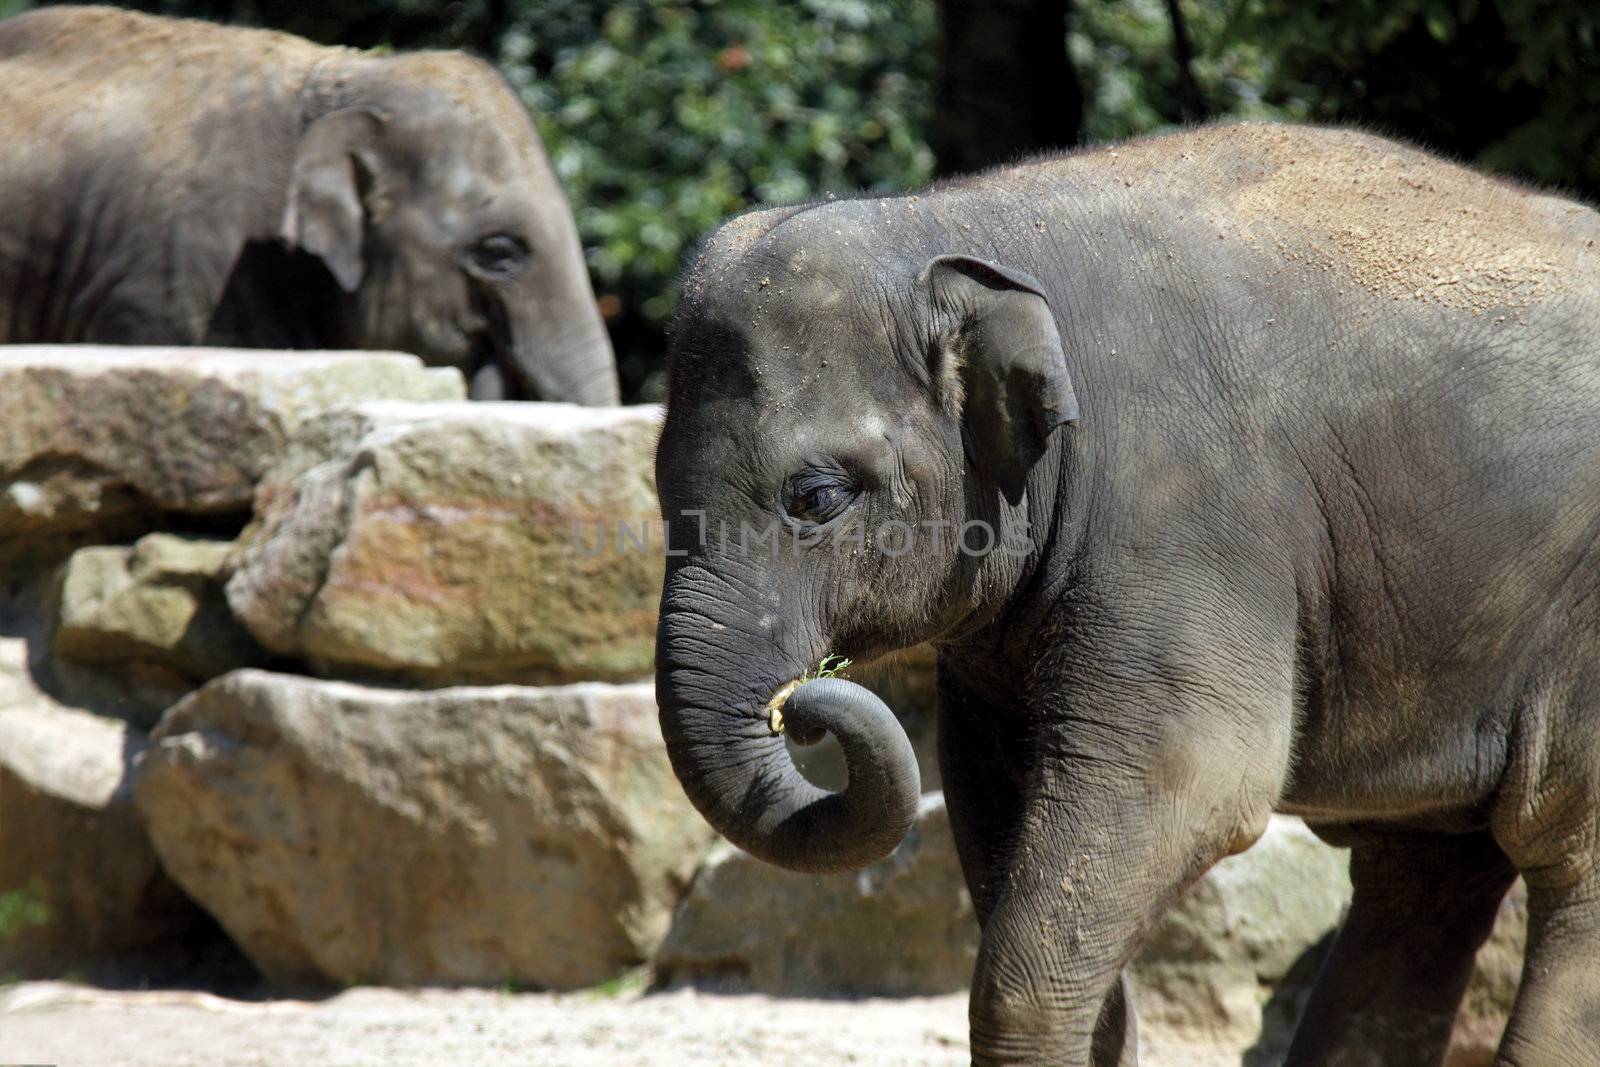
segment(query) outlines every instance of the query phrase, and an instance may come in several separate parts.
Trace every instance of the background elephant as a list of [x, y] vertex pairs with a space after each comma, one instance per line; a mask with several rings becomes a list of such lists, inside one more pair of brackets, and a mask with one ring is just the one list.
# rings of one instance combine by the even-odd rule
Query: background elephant
[[466, 372], [473, 396], [615, 404], [619, 391], [611, 350], [597, 310], [567, 202], [523, 106], [491, 66], [460, 53], [426, 52], [388, 56], [324, 47], [278, 33], [158, 18], [106, 8], [59, 7], [24, 14], [0, 23], [0, 136], [8, 146], [0, 163], [0, 341], [213, 344], [257, 347], [398, 349]]
[[[913, 196], [844, 200], [745, 215], [714, 234], [688, 277], [677, 323], [656, 476], [673, 546], [660, 609], [657, 685], [662, 731], [685, 792], [722, 834], [764, 859], [805, 872], [843, 869], [885, 856], [911, 824], [919, 785], [909, 746], [873, 694], [837, 677], [790, 686], [830, 654], [862, 659], [928, 639], [938, 645], [940, 768], [963, 868], [983, 930], [969, 1010], [976, 1063], [1108, 1064], [1136, 1059], [1135, 1023], [1119, 975], [1152, 921], [1217, 859], [1250, 847], [1275, 809], [1352, 848], [1353, 905], [1312, 998], [1291, 1063], [1438, 1063], [1478, 947], [1519, 871], [1529, 888], [1529, 958], [1499, 1064], [1600, 1063], [1600, 484], [1600, 216], [1581, 204], [1520, 189], [1358, 132], [1222, 125], [994, 171]], [[801, 780], [779, 733], [804, 741], [834, 732], [850, 767], [846, 791], [828, 795]]]

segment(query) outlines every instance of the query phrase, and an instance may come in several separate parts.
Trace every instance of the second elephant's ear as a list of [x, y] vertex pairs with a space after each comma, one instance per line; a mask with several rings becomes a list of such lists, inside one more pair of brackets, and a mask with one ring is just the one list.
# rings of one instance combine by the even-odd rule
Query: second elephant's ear
[[349, 109], [332, 112], [312, 122], [303, 135], [296, 152], [280, 234], [283, 240], [320, 258], [345, 292], [355, 292], [364, 274], [363, 243], [366, 225], [364, 195], [372, 180], [372, 158], [384, 121], [378, 113], [367, 109]]
[[1052, 311], [1038, 282], [1026, 273], [963, 255], [945, 255], [931, 259], [917, 279], [926, 289], [934, 321], [931, 373], [943, 406], [961, 417], [964, 445], [977, 471], [993, 480], [1010, 504], [1020, 503], [1027, 474], [1043, 453], [1054, 428], [1078, 420], [1079, 408]]

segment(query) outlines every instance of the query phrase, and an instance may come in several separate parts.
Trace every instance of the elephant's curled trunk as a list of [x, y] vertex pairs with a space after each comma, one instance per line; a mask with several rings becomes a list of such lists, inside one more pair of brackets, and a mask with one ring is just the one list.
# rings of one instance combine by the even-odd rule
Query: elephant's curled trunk
[[884, 702], [864, 687], [840, 678], [813, 679], [797, 686], [782, 707], [783, 728], [800, 737], [819, 737], [826, 730], [839, 741], [847, 764], [848, 786], [835, 794], [812, 785], [799, 774], [765, 709], [711, 710], [682, 701], [668, 670], [660, 679], [661, 724], [674, 770], [692, 802], [717, 830], [739, 847], [774, 865], [806, 873], [833, 873], [855, 869], [886, 857], [903, 841], [915, 818], [920, 794], [920, 778], [914, 753], [904, 731]]

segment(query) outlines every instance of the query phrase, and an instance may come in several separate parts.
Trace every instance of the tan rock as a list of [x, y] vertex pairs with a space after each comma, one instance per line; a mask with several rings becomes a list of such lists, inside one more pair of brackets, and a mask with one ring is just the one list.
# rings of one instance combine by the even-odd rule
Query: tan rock
[[148, 529], [157, 513], [211, 514], [246, 510], [256, 481], [277, 458], [290, 434], [308, 417], [344, 402], [378, 398], [426, 400], [461, 398], [465, 387], [455, 370], [427, 370], [416, 357], [397, 354], [310, 352], [283, 353], [189, 348], [106, 348], [91, 346], [8, 346], [0, 352], [0, 564], [15, 566], [57, 559], [89, 539], [109, 540]]
[[[1223, 1039], [1258, 1033], [1266, 1026], [1293, 1025], [1317, 967], [1296, 964], [1336, 928], [1350, 895], [1347, 851], [1326, 845], [1297, 819], [1274, 815], [1264, 836], [1246, 852], [1218, 862], [1170, 909], [1147, 938], [1132, 969], [1141, 1022]], [[1282, 995], [1282, 1019], [1264, 1019], [1262, 1010], [1273, 993]]]
[[55, 654], [118, 673], [140, 663], [172, 672], [186, 689], [233, 669], [262, 663], [265, 653], [232, 618], [222, 592], [221, 572], [231, 544], [152, 533], [132, 547], [100, 546], [78, 550], [64, 566], [59, 596], [59, 616], [52, 644]]
[[[264, 480], [256, 500], [257, 520], [244, 532], [226, 594], [235, 614], [261, 643], [277, 653], [302, 659], [323, 674], [438, 684], [511, 681], [545, 684], [591, 679], [622, 681], [651, 674], [663, 563], [659, 510], [653, 487], [653, 454], [660, 413], [653, 407], [603, 409], [536, 403], [484, 405], [374, 403], [312, 421], [291, 445], [284, 465]], [[649, 544], [645, 549], [618, 538], [619, 523]]]
[[268, 977], [281, 982], [522, 984], [551, 988], [590, 986], [650, 957], [665, 932], [674, 906], [712, 836], [675, 783], [660, 739], [651, 687], [589, 684], [543, 689], [499, 687], [396, 692], [246, 669], [213, 681], [167, 713], [139, 773], [136, 792], [158, 852], [175, 879], [211, 911]]
[[39, 700], [121, 720], [145, 732], [154, 725], [162, 711], [195, 687], [195, 681], [163, 665], [139, 658], [103, 667], [54, 654], [53, 646], [59, 613], [60, 567], [12, 584], [0, 583], [0, 690], [0, 707], [12, 703], [30, 704]]

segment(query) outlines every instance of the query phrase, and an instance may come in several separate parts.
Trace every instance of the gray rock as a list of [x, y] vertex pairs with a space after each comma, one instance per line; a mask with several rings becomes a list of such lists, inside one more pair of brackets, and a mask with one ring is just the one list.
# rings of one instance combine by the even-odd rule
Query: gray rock
[[713, 836], [673, 780], [659, 733], [651, 687], [588, 684], [542, 689], [503, 686], [397, 692], [245, 669], [215, 680], [170, 710], [156, 731], [137, 778], [137, 797], [160, 857], [175, 879], [220, 921], [268, 978], [281, 983], [518, 984], [561, 989], [592, 985], [649, 958], [666, 931], [674, 905]]
[[0, 974], [39, 977], [99, 973], [118, 957], [180, 949], [197, 937], [208, 938], [209, 921], [162, 872], [135, 808], [128, 784], [128, 767], [144, 746], [144, 735], [129, 725], [58, 705], [29, 686], [19, 666], [24, 654], [14, 639], [0, 640], [0, 889]]
[[[653, 454], [660, 413], [655, 407], [599, 409], [544, 403], [464, 404], [371, 404], [331, 414], [308, 425], [256, 496], [257, 518], [241, 537], [227, 596], [235, 614], [262, 644], [325, 675], [437, 685], [482, 682], [562, 683], [583, 680], [629, 681], [651, 674], [663, 565], [659, 507], [654, 493]], [[642, 549], [618, 538], [620, 523], [649, 545]]]
[[[1268, 1043], [1281, 1042], [1297, 1018], [1316, 970], [1316, 959], [1295, 965], [1336, 928], [1350, 895], [1347, 851], [1327, 846], [1297, 819], [1274, 815], [1264, 836], [1243, 854], [1219, 861], [1162, 919], [1147, 938], [1132, 970], [1141, 1023], [1229, 1041], [1267, 1032]], [[1264, 1007], [1276, 995], [1274, 1018], [1264, 1016]]]
[[58, 560], [80, 544], [128, 537], [150, 528], [160, 513], [206, 515], [247, 510], [255, 483], [280, 454], [290, 434], [306, 419], [339, 403], [378, 398], [428, 400], [460, 398], [465, 390], [458, 372], [427, 370], [415, 356], [367, 353], [271, 353], [192, 348], [107, 348], [91, 346], [7, 346], [0, 354], [0, 566], [13, 569]]
[[912, 833], [890, 857], [859, 872], [827, 876], [802, 875], [773, 868], [722, 842], [700, 870], [654, 963], [660, 979], [780, 994], [850, 994], [915, 995], [948, 992], [968, 987], [976, 956], [978, 929], [959, 866], [941, 792], [924, 795]]

